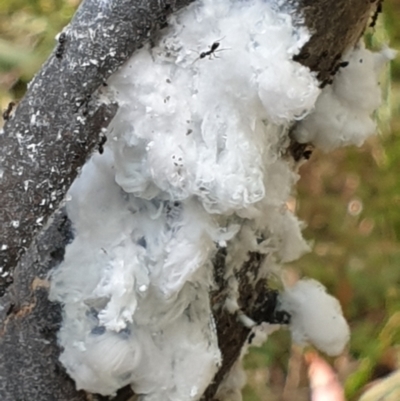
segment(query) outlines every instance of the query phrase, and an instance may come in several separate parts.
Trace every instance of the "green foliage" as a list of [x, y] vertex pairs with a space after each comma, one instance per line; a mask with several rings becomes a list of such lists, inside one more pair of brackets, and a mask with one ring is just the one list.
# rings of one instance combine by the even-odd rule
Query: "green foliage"
[[78, 0], [1, 0], [0, 5], [0, 97], [2, 107], [11, 98], [18, 98], [22, 97], [27, 84], [55, 46], [55, 36], [70, 20], [78, 4]]

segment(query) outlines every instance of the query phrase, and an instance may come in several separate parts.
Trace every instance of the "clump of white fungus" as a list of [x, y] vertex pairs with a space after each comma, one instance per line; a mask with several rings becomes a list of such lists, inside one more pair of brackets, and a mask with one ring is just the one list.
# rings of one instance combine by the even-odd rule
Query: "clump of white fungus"
[[[297, 134], [318, 144], [336, 143], [338, 124], [323, 133], [330, 138], [318, 141], [319, 112], [325, 120], [329, 103], [349, 121], [354, 114], [359, 102], [342, 104], [335, 85], [322, 93], [314, 73], [291, 59], [311, 37], [306, 29], [293, 25], [290, 10], [280, 10], [278, 1], [254, 0], [243, 2], [227, 0], [199, 0], [171, 18], [158, 43], [142, 47], [109, 81], [108, 97], [119, 102], [119, 110], [108, 131], [104, 154], [93, 156], [69, 191], [67, 209], [75, 230], [75, 239], [66, 249], [65, 260], [52, 274], [51, 299], [63, 303], [64, 317], [58, 340], [63, 349], [60, 359], [79, 389], [108, 395], [129, 384], [145, 400], [199, 400], [220, 366], [221, 360], [208, 293], [214, 284], [212, 259], [219, 247], [227, 247], [225, 278], [230, 282], [229, 311], [237, 310], [237, 284], [235, 275], [251, 251], [267, 255], [259, 275], [265, 276], [274, 265], [300, 257], [309, 248], [301, 234], [301, 224], [286, 205], [297, 176], [287, 155], [288, 132], [293, 122], [303, 119]], [[330, 332], [326, 340], [306, 300], [294, 290], [283, 297], [294, 316], [293, 324], [312, 322], [302, 337], [327, 350], [340, 348]], [[311, 298], [333, 305], [334, 301], [313, 285], [308, 284]], [[371, 96], [362, 119], [379, 103], [377, 90], [359, 97]], [[357, 134], [360, 139], [372, 131], [370, 120], [361, 120]], [[361, 64], [351, 60], [359, 58], [350, 52], [349, 57], [354, 79]], [[375, 63], [369, 63], [370, 77], [375, 77]], [[215, 52], [211, 51], [214, 43], [219, 43]], [[338, 328], [345, 324], [338, 318]], [[354, 86], [351, 78], [346, 85]], [[345, 139], [338, 144], [353, 142]]]
[[294, 342], [303, 345], [306, 343], [311, 343], [319, 349], [329, 355], [338, 355], [343, 351], [350, 337], [350, 331], [347, 323], [343, 315], [341, 307], [337, 299], [326, 293], [325, 287], [317, 281], [310, 279], [299, 280], [293, 287], [287, 287], [281, 295], [281, 308], [290, 313], [291, 317], [290, 328]]
[[360, 42], [357, 47], [344, 56], [344, 60], [348, 62], [347, 66], [339, 70], [332, 85], [326, 86], [317, 100], [314, 111], [301, 121], [294, 132], [295, 137], [300, 143], [313, 142], [318, 148], [329, 151], [341, 146], [356, 145], [360, 147], [367, 137], [375, 133], [376, 129], [376, 124], [371, 115], [381, 105], [381, 90], [378, 79], [382, 68], [389, 60], [393, 59], [396, 53], [394, 50], [386, 48], [380, 52], [374, 53], [365, 48], [364, 44]]

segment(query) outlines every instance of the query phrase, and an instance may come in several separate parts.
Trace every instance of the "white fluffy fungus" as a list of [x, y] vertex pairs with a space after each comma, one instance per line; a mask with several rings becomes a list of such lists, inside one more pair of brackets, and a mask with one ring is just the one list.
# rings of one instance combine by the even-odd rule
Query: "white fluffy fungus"
[[[315, 75], [292, 59], [310, 37], [305, 29], [293, 26], [290, 13], [279, 10], [278, 1], [250, 0], [245, 2], [225, 0], [199, 0], [171, 18], [158, 43], [144, 46], [110, 79], [108, 96], [119, 102], [120, 108], [108, 131], [104, 154], [93, 156], [69, 191], [67, 209], [75, 230], [75, 240], [67, 247], [64, 261], [52, 274], [51, 299], [63, 303], [64, 315], [58, 341], [63, 348], [61, 360], [78, 388], [107, 395], [128, 384], [146, 401], [198, 400], [211, 382], [220, 364], [220, 356], [208, 294], [213, 285], [212, 259], [219, 247], [227, 247], [225, 278], [230, 279], [230, 303], [233, 313], [237, 308], [237, 287], [233, 273], [240, 269], [250, 250], [268, 255], [260, 275], [265, 275], [271, 266], [298, 258], [308, 247], [301, 235], [301, 225], [285, 205], [297, 177], [286, 155], [289, 127], [312, 111], [320, 91]], [[320, 334], [327, 315], [316, 312], [309, 305], [303, 290], [285, 295], [295, 319], [312, 324], [303, 337], [331, 350], [338, 346], [333, 332], [326, 332], [327, 340]], [[308, 284], [314, 300], [324, 299], [329, 313], [334, 302], [325, 293]], [[215, 52], [204, 58], [202, 53], [209, 52], [213, 43], [219, 43]], [[302, 129], [315, 135], [309, 123], [305, 122]], [[318, 104], [315, 114], [326, 112]], [[331, 95], [331, 105], [341, 100]], [[319, 324], [314, 318], [321, 315]]]
[[297, 127], [294, 133], [297, 140], [302, 143], [310, 142], [325, 151], [329, 151], [339, 147], [350, 145], [362, 145], [366, 138], [376, 132], [376, 125], [371, 115], [381, 105], [381, 90], [378, 79], [382, 67], [395, 56], [395, 51], [387, 48], [378, 53], [374, 53], [366, 49], [362, 42], [357, 48], [349, 52], [343, 59], [349, 63], [346, 67], [339, 70], [332, 85], [325, 87], [317, 101], [314, 112], [307, 116]]
[[343, 315], [341, 307], [337, 299], [326, 293], [325, 287], [317, 281], [310, 279], [305, 280], [299, 280], [293, 287], [287, 287], [280, 297], [281, 303], [281, 308], [291, 314], [291, 319], [290, 328], [292, 333], [293, 341], [299, 344], [303, 345], [308, 342], [313, 344], [320, 350], [329, 355], [337, 355], [342, 352], [350, 337], [350, 331], [347, 323]]

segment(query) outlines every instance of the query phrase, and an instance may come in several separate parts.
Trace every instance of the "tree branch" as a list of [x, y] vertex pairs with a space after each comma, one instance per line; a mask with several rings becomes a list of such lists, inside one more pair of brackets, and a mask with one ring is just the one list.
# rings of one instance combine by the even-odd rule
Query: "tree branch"
[[[58, 46], [40, 71], [31, 82], [27, 93], [18, 106], [13, 117], [8, 120], [0, 134], [0, 219], [2, 228], [0, 235], [0, 273], [10, 272], [31, 243], [32, 239], [46, 223], [51, 214], [56, 210], [83, 165], [98, 143], [101, 129], [107, 126], [117, 109], [114, 105], [102, 106], [94, 97], [94, 93], [105, 81], [139, 47], [166, 22], [166, 18], [171, 12], [188, 4], [193, 0], [153, 0], [149, 1], [113, 0], [102, 2], [95, 0], [85, 0], [70, 24], [60, 36]], [[0, 276], [0, 296], [7, 285], [7, 280]]]
[[[106, 2], [85, 0], [54, 53], [34, 80], [12, 119], [7, 122], [0, 137], [0, 157], [3, 174], [0, 184], [2, 207], [0, 214], [3, 228], [0, 243], [6, 246], [0, 255], [1, 266], [10, 270], [19, 261], [14, 277], [14, 283], [0, 301], [0, 398], [5, 401], [30, 399], [40, 401], [66, 400], [75, 401], [108, 399], [76, 391], [74, 385], [58, 362], [59, 350], [56, 344], [56, 335], [61, 319], [61, 307], [48, 301], [47, 272], [62, 261], [65, 246], [71, 238], [69, 223], [63, 211], [58, 211], [48, 223], [46, 229], [37, 239], [33, 238], [57, 207], [89, 154], [95, 148], [101, 128], [106, 126], [116, 111], [116, 105], [101, 105], [91, 96], [103, 83], [158, 27], [163, 25], [168, 14], [187, 4], [191, 0], [169, 1], [140, 1], [114, 0]], [[302, 0], [299, 4], [299, 13], [304, 12], [306, 24], [315, 32], [296, 59], [318, 73], [322, 84], [330, 80], [344, 51], [355, 44], [367, 25], [368, 16], [376, 9], [378, 2], [367, 2], [363, 0]], [[219, 342], [223, 357], [223, 365], [202, 399], [209, 401], [213, 399], [220, 383], [238, 358], [249, 331], [222, 307], [216, 307], [215, 314]], [[241, 308], [256, 321], [272, 319], [276, 299], [263, 280], [251, 285], [246, 275], [238, 276]], [[219, 287], [211, 296], [214, 306], [224, 304], [226, 284], [217, 272], [224, 270], [225, 252], [220, 249], [214, 262], [216, 280]], [[263, 258], [257, 254], [250, 254], [243, 271], [252, 271], [255, 278]], [[125, 401], [133, 394], [127, 387], [114, 400]], [[12, 221], [20, 221], [18, 226]]]

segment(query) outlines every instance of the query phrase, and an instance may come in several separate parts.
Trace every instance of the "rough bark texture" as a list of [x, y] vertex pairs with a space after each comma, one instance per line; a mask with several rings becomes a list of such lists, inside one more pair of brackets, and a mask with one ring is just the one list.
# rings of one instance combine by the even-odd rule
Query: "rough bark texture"
[[352, 46], [358, 42], [367, 27], [369, 18], [375, 13], [382, 0], [339, 0], [335, 1], [327, 0], [300, 0], [299, 4], [307, 26], [314, 34], [295, 59], [312, 70], [318, 73], [318, 78], [321, 82], [323, 86], [330, 83], [334, 75], [337, 71], [337, 67], [344, 53]]
[[[108, 76], [118, 68], [158, 27], [163, 26], [169, 13], [191, 2], [193, 0], [157, 1], [112, 0], [105, 2], [85, 0], [55, 51], [31, 85], [26, 96], [0, 135], [0, 197], [2, 204], [0, 219], [2, 227], [0, 239], [0, 266], [10, 270], [15, 266], [14, 282], [0, 300], [0, 400], [5, 401], [82, 401], [86, 400], [101, 401], [109, 398], [77, 392], [58, 361], [59, 350], [56, 344], [56, 335], [61, 319], [60, 306], [47, 300], [48, 289], [47, 272], [63, 259], [64, 248], [71, 238], [69, 222], [62, 210], [55, 213], [40, 236], [34, 237], [58, 206], [86, 158], [95, 147], [102, 127], [106, 126], [116, 111], [117, 105], [100, 105], [92, 96]], [[356, 43], [367, 25], [368, 18], [376, 9], [379, 1], [353, 0], [300, 0], [298, 14], [304, 13], [306, 23], [315, 34], [295, 59], [319, 73], [321, 84], [328, 84], [344, 51]], [[215, 379], [204, 395], [203, 400], [213, 400], [219, 384], [237, 359], [249, 332], [236, 318], [220, 306], [225, 298], [225, 283], [220, 272], [224, 270], [225, 252], [221, 248], [214, 261], [216, 280], [219, 288], [210, 295], [213, 302], [220, 346], [223, 356], [223, 364]], [[257, 321], [275, 321], [276, 294], [268, 289], [264, 280], [259, 280], [255, 287], [248, 280], [248, 275], [243, 274], [238, 277], [240, 285], [240, 305], [244, 312]], [[250, 272], [256, 277], [263, 257], [252, 252], [243, 268], [243, 272]], [[124, 401], [132, 396], [131, 389], [125, 388], [113, 399]], [[4, 282], [0, 286], [0, 290], [6, 288]]]
[[[58, 212], [47, 230], [35, 240], [29, 252], [22, 257], [19, 265], [15, 272], [15, 282], [2, 300], [0, 315], [2, 323], [0, 330], [0, 348], [1, 352], [0, 365], [0, 397], [2, 401], [9, 401], [38, 399], [78, 401], [84, 399], [81, 393], [77, 393], [73, 384], [57, 361], [59, 351], [56, 341], [56, 335], [61, 319], [61, 309], [60, 305], [48, 302], [48, 286], [47, 275], [49, 270], [63, 260], [65, 246], [71, 238], [69, 221], [64, 213]], [[47, 372], [43, 376], [38, 372]], [[36, 394], [32, 399], [30, 394]]]
[[[188, 4], [193, 0], [150, 0], [146, 1], [122, 0], [99, 1], [95, 0], [85, 0], [71, 23], [60, 36], [54, 52], [31, 83], [28, 92], [18, 106], [13, 116], [8, 120], [0, 134], [0, 219], [1, 223], [0, 242], [0, 273], [11, 271], [30, 244], [32, 240], [56, 209], [90, 153], [94, 150], [99, 140], [100, 129], [107, 124], [116, 111], [115, 105], [101, 106], [93, 94], [117, 68], [161, 26], [165, 23], [167, 15], [178, 8]], [[0, 296], [7, 284], [7, 280], [0, 276]], [[109, 109], [99, 113], [99, 107]]]

